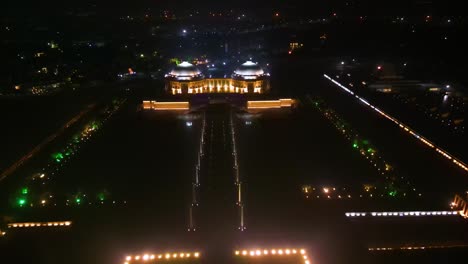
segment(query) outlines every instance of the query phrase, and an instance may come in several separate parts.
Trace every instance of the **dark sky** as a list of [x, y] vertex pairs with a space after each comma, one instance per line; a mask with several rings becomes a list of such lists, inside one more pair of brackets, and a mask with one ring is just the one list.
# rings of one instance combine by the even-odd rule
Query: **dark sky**
[[242, 8], [250, 9], [259, 8], [283, 8], [296, 9], [313, 14], [320, 12], [328, 12], [332, 10], [345, 10], [365, 13], [369, 14], [376, 13], [401, 13], [426, 12], [434, 14], [440, 13], [453, 12], [464, 15], [467, 12], [462, 7], [461, 1], [447, 0], [343, 0], [227, 0], [130, 0], [28, 0], [18, 0], [16, 1], [6, 1], [2, 3], [3, 7], [8, 6], [13, 6], [17, 9], [42, 10], [61, 10], [75, 6], [79, 6], [83, 7], [95, 5], [100, 9], [117, 10], [127, 9], [160, 8], [164, 7], [173, 8], [188, 7], [195, 8], [206, 9], [210, 8], [217, 9]]

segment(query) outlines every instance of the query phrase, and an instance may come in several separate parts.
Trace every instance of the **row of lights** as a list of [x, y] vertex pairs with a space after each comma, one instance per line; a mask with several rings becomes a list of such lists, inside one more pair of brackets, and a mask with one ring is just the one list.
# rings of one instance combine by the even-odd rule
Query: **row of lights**
[[437, 245], [419, 246], [415, 246], [395, 247], [372, 247], [368, 248], [368, 251], [384, 251], [403, 250], [419, 250], [438, 249], [457, 248], [464, 248], [468, 247], [468, 244], [462, 244], [458, 245]]
[[10, 223], [8, 224], [8, 228], [21, 228], [26, 227], [24, 228], [33, 227], [50, 227], [67, 226], [71, 226], [72, 222], [70, 221], [61, 221], [59, 222], [34, 222], [14, 223]]
[[363, 217], [367, 216], [376, 217], [391, 217], [396, 216], [401, 217], [410, 216], [449, 216], [460, 215], [459, 211], [407, 211], [403, 212], [346, 212], [345, 215], [347, 217]]
[[199, 258], [201, 254], [198, 252], [192, 252], [190, 253], [175, 253], [155, 254], [150, 254], [136, 255], [134, 256], [130, 255], [125, 257], [125, 261], [124, 264], [128, 264], [132, 261], [142, 261], [163, 260], [180, 259], [195, 258]]
[[271, 250], [266, 249], [260, 250], [262, 249], [249, 250], [243, 249], [245, 250], [237, 250], [233, 253], [237, 256], [247, 256], [252, 257], [261, 256], [276, 255], [280, 255], [280, 256], [284, 255], [288, 256], [289, 255], [295, 255], [299, 254], [302, 255], [304, 260], [308, 260], [305, 249], [291, 249], [288, 248], [284, 249], [269, 249]]
[[[389, 196], [396, 196], [397, 192], [391, 187], [395, 181], [390, 178], [394, 178], [393, 166], [386, 161], [379, 153], [373, 145], [369, 143], [369, 141], [361, 138], [359, 133], [349, 126], [341, 117], [337, 115], [335, 111], [327, 106], [323, 100], [308, 98], [314, 107], [329, 120], [342, 135], [349, 141], [353, 142], [353, 148], [357, 150], [370, 164], [375, 169], [377, 173], [383, 176], [390, 187], [387, 191]], [[399, 184], [416, 191], [404, 177], [400, 176], [395, 179], [399, 180]], [[325, 198], [331, 199], [334, 196], [328, 195], [326, 191]], [[366, 189], [367, 194], [372, 198], [374, 195]], [[374, 196], [379, 196], [378, 192]], [[350, 193], [347, 198], [351, 198]], [[405, 192], [402, 196], [406, 196]], [[363, 195], [358, 196], [363, 198]], [[382, 193], [380, 197], [383, 197]], [[422, 194], [418, 195], [422, 197]], [[321, 198], [318, 195], [317, 198]], [[338, 197], [340, 200], [342, 197]]]
[[239, 166], [237, 150], [235, 127], [233, 119], [233, 115], [231, 111], [230, 118], [230, 123], [231, 141], [232, 147], [233, 163], [233, 169], [235, 181], [234, 182], [236, 186], [237, 196], [237, 200], [236, 205], [238, 206], [239, 210], [239, 225], [238, 230], [242, 231], [246, 230], [246, 228], [244, 218], [244, 206], [242, 188], [242, 183], [240, 179], [239, 172]]
[[[334, 193], [328, 194], [327, 192], [323, 195], [315, 195], [320, 192], [315, 190], [310, 190], [310, 188], [306, 187], [302, 187], [302, 191], [307, 199], [329, 199], [327, 200], [336, 199], [352, 199], [353, 197], [364, 198], [364, 199], [369, 198], [373, 198], [386, 197], [386, 195], [382, 193], [372, 193], [366, 192], [362, 194], [356, 193], [352, 195], [348, 193], [343, 193], [339, 192], [338, 194]], [[419, 192], [418, 197], [420, 197], [423, 195]], [[403, 196], [406, 197], [406, 193], [403, 193]]]
[[[70, 142], [65, 146], [61, 152], [52, 154], [53, 158], [47, 165], [43, 167], [42, 171], [32, 176], [32, 181], [37, 185], [45, 185], [64, 165], [66, 163], [79, 151], [80, 145], [89, 140], [91, 136], [99, 130], [103, 123], [109, 119], [114, 114], [115, 114], [126, 101], [126, 99], [122, 100], [117, 100], [100, 112], [101, 117], [100, 121], [94, 121], [87, 123], [78, 135], [74, 136]], [[21, 191], [21, 195], [18, 199], [17, 204], [21, 207], [28, 206], [33, 207], [34, 203], [28, 203], [28, 197], [29, 189], [24, 187]], [[94, 105], [90, 105], [88, 108], [76, 116], [63, 127], [62, 130], [81, 119], [81, 117], [92, 109], [94, 109]], [[45, 199], [41, 199], [39, 205], [44, 207], [50, 202]], [[80, 204], [82, 199], [76, 198], [75, 200], [76, 204]], [[48, 198], [52, 198], [51, 194]], [[66, 205], [69, 205], [67, 200]], [[114, 205], [117, 202], [113, 201]], [[55, 207], [58, 204], [54, 203]]]
[[398, 125], [398, 126], [418, 139], [429, 147], [434, 149], [440, 154], [449, 160], [452, 160], [454, 164], [455, 164], [464, 170], [468, 172], [468, 165], [454, 157], [447, 152], [436, 146], [432, 142], [420, 135], [410, 128], [396, 119], [390, 116], [378, 108], [374, 106], [362, 98], [357, 95], [349, 89], [330, 77], [324, 73], [324, 77], [331, 81], [338, 86], [350, 94], [354, 96], [362, 102], [389, 120], [393, 122]]
[[243, 249], [245, 250], [237, 250], [234, 252], [236, 256], [248, 257], [252, 257], [271, 256], [269, 255], [278, 256], [282, 256], [301, 255], [301, 257], [304, 262], [304, 264], [310, 264], [310, 261], [306, 253], [306, 249], [290, 249], [286, 248], [287, 249], [266, 249], [260, 250], [262, 249], [249, 250]]
[[199, 149], [197, 157], [197, 163], [195, 166], [195, 173], [194, 178], [192, 184], [192, 201], [189, 208], [189, 225], [187, 231], [191, 232], [192, 231], [196, 231], [196, 228], [194, 218], [194, 207], [199, 205], [198, 197], [198, 193], [200, 184], [200, 179], [199, 179], [201, 171], [201, 161], [204, 156], [204, 151], [206, 131], [206, 119], [204, 114], [203, 117], [202, 126], [200, 136]]

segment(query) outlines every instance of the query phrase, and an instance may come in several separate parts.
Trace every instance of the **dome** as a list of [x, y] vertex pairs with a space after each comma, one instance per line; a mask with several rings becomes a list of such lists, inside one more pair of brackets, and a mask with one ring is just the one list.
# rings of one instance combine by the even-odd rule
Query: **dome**
[[234, 71], [234, 75], [236, 75], [244, 78], [245, 79], [254, 79], [265, 74], [263, 70], [258, 64], [251, 61], [247, 61], [241, 65]]
[[183, 62], [179, 64], [168, 74], [168, 77], [174, 77], [180, 80], [188, 80], [194, 77], [198, 77], [202, 74], [200, 70], [197, 67], [190, 63], [186, 62]]

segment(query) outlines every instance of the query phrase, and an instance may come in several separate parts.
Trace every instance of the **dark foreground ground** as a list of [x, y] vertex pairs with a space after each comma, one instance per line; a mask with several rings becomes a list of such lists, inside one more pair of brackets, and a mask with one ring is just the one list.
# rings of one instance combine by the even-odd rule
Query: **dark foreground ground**
[[[104, 203], [64, 204], [17, 208], [4, 200], [0, 214], [12, 217], [17, 221], [73, 220], [73, 227], [53, 230], [7, 230], [7, 236], [0, 239], [0, 255], [17, 263], [124, 263], [124, 255], [148, 252], [201, 251], [201, 263], [238, 262], [233, 256], [233, 250], [247, 248], [306, 248], [313, 263], [431, 263], [450, 262], [468, 255], [465, 249], [445, 249], [414, 251], [370, 252], [368, 247], [384, 247], [467, 244], [468, 225], [461, 217], [442, 217], [359, 219], [347, 219], [343, 213], [350, 211], [445, 210], [456, 191], [468, 189], [468, 176], [384, 120], [320, 78], [320, 69], [316, 69], [317, 74], [309, 75], [313, 82], [302, 90], [295, 88], [285, 95], [295, 95], [301, 102], [298, 108], [276, 111], [264, 111], [249, 116], [236, 107], [223, 104], [210, 105], [186, 115], [142, 111], [138, 107], [139, 100], [132, 98], [103, 127], [60, 172], [54, 180], [54, 190], [63, 194], [86, 193], [95, 194], [95, 190], [107, 190], [109, 194]], [[424, 196], [411, 198], [321, 199], [306, 199], [301, 189], [302, 185], [358, 187], [379, 180], [375, 171], [352, 147], [330, 122], [306, 103], [305, 94], [319, 95], [357, 130], [371, 140], [387, 158], [398, 166], [398, 172], [411, 180]], [[187, 232], [189, 207], [192, 200], [192, 187], [203, 116], [207, 125], [199, 193], [199, 205], [195, 214], [197, 232]], [[236, 204], [231, 137], [229, 123], [232, 110], [233, 116], [245, 213], [246, 231], [238, 231], [240, 217]], [[20, 187], [22, 181], [12, 181], [1, 187], [2, 195]], [[22, 171], [32, 171], [51, 153], [44, 153]], [[302, 67], [298, 66], [297, 72], [291, 70], [291, 80], [300, 76]], [[278, 85], [285, 87], [287, 82], [279, 80]], [[55, 143], [66, 142], [65, 138]]]

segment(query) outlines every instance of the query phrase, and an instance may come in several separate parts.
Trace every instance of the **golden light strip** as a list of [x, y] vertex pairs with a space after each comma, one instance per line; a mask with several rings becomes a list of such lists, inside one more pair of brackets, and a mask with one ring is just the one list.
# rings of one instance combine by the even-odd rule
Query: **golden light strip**
[[281, 98], [283, 99], [273, 100], [269, 100], [251, 101], [247, 101], [247, 108], [250, 109], [264, 109], [283, 108], [290, 107], [294, 104], [294, 100], [290, 98]]
[[125, 257], [125, 261], [122, 263], [126, 264], [129, 264], [135, 262], [168, 261], [174, 260], [189, 259], [197, 259], [201, 257], [201, 253], [199, 252], [165, 252], [167, 253], [152, 254], [148, 253], [144, 253], [140, 255], [129, 255]]
[[235, 250], [234, 253], [235, 256], [244, 257], [258, 257], [267, 256], [282, 257], [293, 256], [295, 255], [300, 256], [301, 260], [305, 264], [310, 264], [310, 261], [305, 249], [285, 248], [263, 249], [255, 248], [257, 249], [251, 249]]
[[397, 125], [406, 132], [412, 135], [419, 140], [429, 147], [433, 149], [442, 156], [449, 160], [452, 160], [454, 164], [455, 164], [459, 167], [468, 172], [468, 166], [462, 161], [456, 158], [455, 157], [439, 147], [438, 147], [432, 142], [426, 138], [416, 132], [408, 126], [387, 114], [381, 110], [369, 103], [363, 98], [357, 95], [349, 89], [344, 86], [340, 83], [328, 76], [328, 75], [324, 74], [325, 79], [326, 78], [347, 92], [352, 95], [371, 108], [383, 116]]
[[143, 104], [143, 109], [148, 110], [189, 110], [190, 107], [189, 102], [168, 102], [148, 101], [143, 101], [142, 106]]
[[41, 227], [68, 227], [72, 225], [72, 221], [59, 221], [55, 222], [27, 222], [11, 223], [7, 224], [8, 228], [22, 228]]

